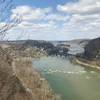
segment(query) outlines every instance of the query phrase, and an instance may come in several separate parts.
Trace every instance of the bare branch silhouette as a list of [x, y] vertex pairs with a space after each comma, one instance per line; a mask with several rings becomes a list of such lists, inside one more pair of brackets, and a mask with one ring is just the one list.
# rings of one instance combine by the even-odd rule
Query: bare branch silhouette
[[13, 6], [13, 0], [0, 0], [0, 40], [3, 40], [7, 33], [8, 35], [8, 32], [7, 31], [14, 27], [21, 22], [21, 17], [18, 15], [15, 16], [17, 17], [14, 17], [11, 21], [10, 17], [10, 13], [12, 12], [10, 12]]

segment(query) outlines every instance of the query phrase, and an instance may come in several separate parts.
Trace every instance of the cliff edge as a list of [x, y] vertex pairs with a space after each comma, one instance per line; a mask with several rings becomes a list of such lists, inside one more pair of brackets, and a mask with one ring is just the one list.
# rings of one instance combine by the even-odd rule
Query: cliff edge
[[58, 100], [55, 95], [49, 87], [48, 83], [47, 82], [44, 78], [41, 78], [40, 74], [32, 68], [31, 58], [18, 58], [11, 60], [13, 59], [10, 59], [8, 55], [4, 53], [1, 53], [4, 51], [0, 50], [0, 100]]

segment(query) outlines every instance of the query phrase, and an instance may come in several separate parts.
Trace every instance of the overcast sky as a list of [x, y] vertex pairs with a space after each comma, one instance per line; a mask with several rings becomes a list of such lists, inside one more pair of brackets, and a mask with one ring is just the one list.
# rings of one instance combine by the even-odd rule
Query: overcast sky
[[11, 10], [10, 20], [14, 18], [14, 16], [20, 15], [22, 20], [22, 22], [18, 25], [9, 31], [9, 35], [6, 37], [9, 39], [26, 39], [45, 40], [67, 40], [83, 38], [91, 38], [100, 37], [100, 0], [15, 0], [14, 2], [14, 6]]

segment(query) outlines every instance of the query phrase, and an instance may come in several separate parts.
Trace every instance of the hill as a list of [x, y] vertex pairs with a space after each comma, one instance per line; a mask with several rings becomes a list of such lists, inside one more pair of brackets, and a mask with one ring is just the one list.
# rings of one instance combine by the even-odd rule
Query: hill
[[85, 50], [84, 54], [85, 58], [90, 59], [99, 58], [100, 56], [100, 38], [95, 38], [97, 39], [90, 40], [88, 44], [85, 46]]

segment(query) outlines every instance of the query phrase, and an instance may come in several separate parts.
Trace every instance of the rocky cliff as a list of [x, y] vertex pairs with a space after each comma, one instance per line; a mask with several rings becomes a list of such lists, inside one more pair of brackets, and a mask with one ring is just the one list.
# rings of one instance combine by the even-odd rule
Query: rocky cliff
[[0, 100], [58, 100], [55, 96], [55, 95], [49, 87], [49, 86], [46, 80], [40, 76], [40, 75], [37, 71], [32, 68], [31, 59], [32, 58], [19, 58], [13, 59], [9, 57], [6, 53], [1, 53], [4, 51], [0, 50]]

